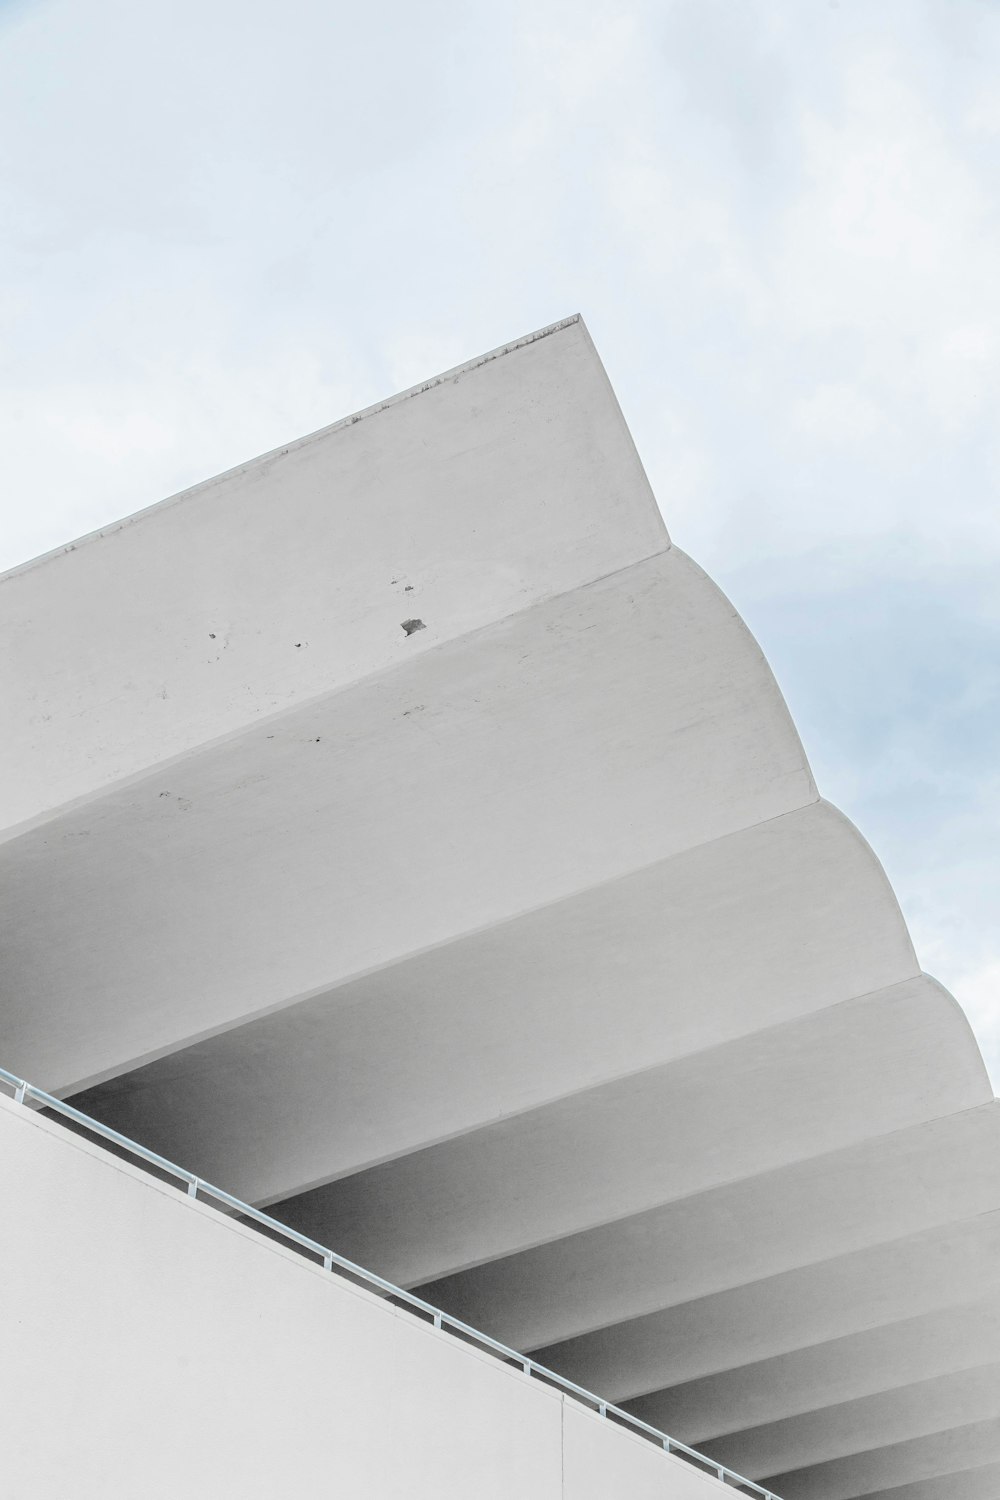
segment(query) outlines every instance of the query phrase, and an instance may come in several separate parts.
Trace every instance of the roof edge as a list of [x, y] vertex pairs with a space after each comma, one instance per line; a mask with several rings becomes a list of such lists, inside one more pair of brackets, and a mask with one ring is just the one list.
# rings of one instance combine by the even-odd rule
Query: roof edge
[[88, 544], [123, 530], [168, 507], [175, 505], [224, 481], [356, 424], [505, 356], [578, 324], [586, 327], [580, 314], [576, 313], [529, 333], [451, 368], [439, 374], [292, 441], [258, 455], [112, 522], [49, 550], [0, 573], [0, 584], [29, 572], [42, 565]]

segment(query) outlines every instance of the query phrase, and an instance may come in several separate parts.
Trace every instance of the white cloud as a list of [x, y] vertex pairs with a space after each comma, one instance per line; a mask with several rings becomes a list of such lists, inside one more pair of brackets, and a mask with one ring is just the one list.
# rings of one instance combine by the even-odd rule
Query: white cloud
[[821, 444], [852, 444], [866, 440], [885, 429], [886, 417], [878, 405], [851, 385], [839, 381], [818, 385], [807, 395], [797, 400], [792, 408], [791, 422], [796, 431], [804, 440]]

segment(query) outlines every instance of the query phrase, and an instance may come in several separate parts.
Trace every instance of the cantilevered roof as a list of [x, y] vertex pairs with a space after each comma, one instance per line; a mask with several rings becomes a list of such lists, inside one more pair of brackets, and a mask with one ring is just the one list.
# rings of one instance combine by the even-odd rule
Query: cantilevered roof
[[7, 575], [0, 588], [8, 710], [0, 880], [10, 930], [0, 1048], [8, 1065], [226, 1188], [518, 1347], [794, 1500], [841, 1500], [891, 1491], [896, 1500], [998, 1500], [1000, 1481], [1000, 1115], [964, 1014], [919, 964], [880, 864], [855, 828], [820, 796], [778, 688], [754, 640], [717, 587], [668, 538], [611, 389], [582, 322], [571, 318]]

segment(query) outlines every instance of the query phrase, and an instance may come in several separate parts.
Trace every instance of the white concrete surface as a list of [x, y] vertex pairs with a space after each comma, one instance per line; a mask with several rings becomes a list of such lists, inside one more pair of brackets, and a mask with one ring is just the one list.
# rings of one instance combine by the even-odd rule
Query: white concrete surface
[[616, 1427], [585, 1408], [566, 1403], [563, 1412], [564, 1435], [563, 1493], [566, 1500], [600, 1500], [606, 1497], [626, 1497], [630, 1500], [667, 1500], [674, 1495], [680, 1500], [720, 1500], [732, 1490], [728, 1487], [722, 1488], [715, 1477], [674, 1456], [667, 1456], [643, 1439]]
[[[858, 832], [820, 798], [796, 732], [761, 651], [715, 585], [668, 540], [612, 392], [582, 323], [572, 319], [240, 469], [0, 580], [0, 684], [13, 718], [0, 812], [0, 898], [7, 920], [0, 1060], [234, 1190], [495, 1333], [760, 1467], [779, 1466], [788, 1500], [840, 1500], [1000, 1463], [993, 1400], [1000, 1116], [966, 1018], [919, 964], [881, 866]], [[649, 1450], [575, 1413], [561, 1481], [577, 1497], [656, 1484]], [[417, 1441], [406, 1428], [374, 1479], [376, 1500], [402, 1481], [404, 1448], [442, 1434], [431, 1419]], [[273, 1323], [270, 1288], [246, 1304]], [[417, 1384], [419, 1359], [404, 1351], [398, 1368]], [[140, 1354], [117, 1326], [125, 1370]], [[523, 1477], [500, 1460], [513, 1493]]]
[[54, 1091], [81, 1085], [398, 960], [813, 801], [816, 795], [796, 735], [757, 647], [722, 596], [681, 553], [675, 550], [424, 654], [411, 663], [336, 692], [74, 810], [0, 847], [0, 897], [11, 921], [7, 1015], [8, 1061]]
[[129, 1166], [25, 1108], [0, 1098], [0, 1195], [18, 1210], [5, 1221], [0, 1302], [6, 1353], [0, 1364], [4, 1492], [54, 1500], [68, 1493], [86, 1500], [133, 1496], [148, 1500], [254, 1500], [301, 1493], [376, 1496], [381, 1500], [510, 1500], [606, 1500], [609, 1489], [676, 1500], [710, 1500], [719, 1482], [606, 1424], [596, 1432], [559, 1393], [336, 1277]]
[[[262, 457], [4, 577], [0, 589], [2, 676], [8, 723], [0, 781], [0, 829], [15, 827], [282, 711], [414, 657], [528, 606], [580, 586], [665, 548], [667, 538], [625, 424], [582, 322], [574, 319], [448, 373], [422, 387]], [[400, 622], [423, 617], [426, 630], [405, 636]]]

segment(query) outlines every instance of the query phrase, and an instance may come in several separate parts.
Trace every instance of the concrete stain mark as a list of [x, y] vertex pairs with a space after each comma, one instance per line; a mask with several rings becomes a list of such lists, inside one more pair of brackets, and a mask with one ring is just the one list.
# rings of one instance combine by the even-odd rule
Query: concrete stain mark
[[231, 626], [227, 626], [221, 633], [214, 631], [208, 631], [208, 639], [216, 644], [214, 648], [216, 654], [212, 657], [207, 659], [210, 664], [221, 660], [221, 653], [229, 650]]
[[[193, 804], [191, 799], [178, 794], [175, 799], [178, 810], [185, 812], [189, 810]], [[166, 798], [171, 799], [176, 795], [167, 790], [159, 792], [159, 798]]]
[[426, 627], [423, 621], [419, 619], [411, 619], [401, 622], [401, 627], [408, 636], [419, 630], [425, 629]]
[[447, 382], [457, 385], [462, 378], [483, 366], [559, 332], [582, 321], [578, 313], [568, 317], [500, 347], [359, 412], [351, 415], [303, 440], [297, 446], [340, 428], [353, 426], [368, 417], [376, 415], [416, 396], [426, 393]]

